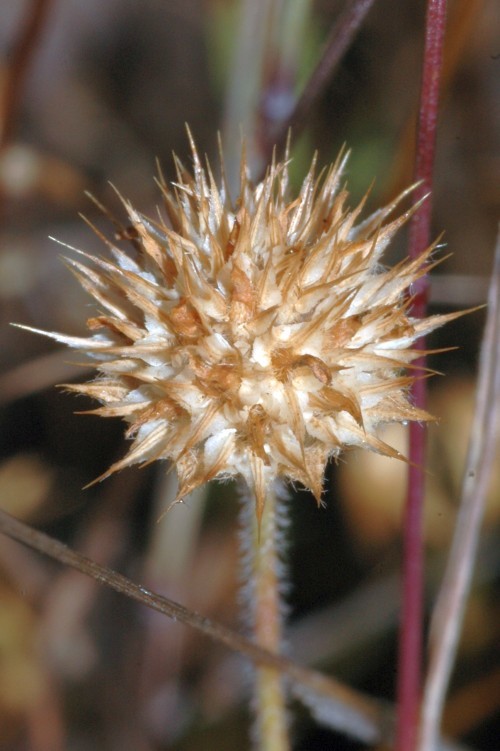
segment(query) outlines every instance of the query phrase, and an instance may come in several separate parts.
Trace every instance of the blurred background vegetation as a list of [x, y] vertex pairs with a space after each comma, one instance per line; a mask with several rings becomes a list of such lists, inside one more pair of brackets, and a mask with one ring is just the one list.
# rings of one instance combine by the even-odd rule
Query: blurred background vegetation
[[[78, 217], [80, 211], [112, 236], [84, 190], [119, 214], [119, 203], [110, 183], [147, 215], [157, 211], [156, 158], [168, 179], [172, 178], [172, 150], [189, 163], [185, 123], [189, 123], [200, 150], [217, 162], [217, 130], [223, 133], [228, 170], [234, 172], [242, 127], [257, 177], [276, 129], [287, 115], [321, 53], [322, 45], [345, 3], [336, 0], [239, 2], [235, 0], [72, 0], [45, 2], [19, 1], [0, 4], [0, 94], [2, 98], [0, 158], [0, 506], [6, 510], [184, 605], [238, 628], [237, 506], [231, 486], [215, 486], [155, 523], [176, 490], [163, 465], [123, 473], [87, 490], [81, 489], [126, 451], [120, 423], [72, 414], [89, 406], [52, 386], [87, 376], [87, 370], [45, 340], [9, 327], [9, 321], [81, 335], [90, 312], [87, 298], [59, 259], [61, 249], [48, 237], [100, 254], [103, 245]], [[246, 668], [241, 660], [188, 631], [3, 538], [0, 542], [0, 746], [4, 751], [115, 750], [126, 751], [246, 749], [249, 728], [245, 704]], [[405, 468], [391, 460], [350, 455], [328, 470], [324, 509], [299, 488], [290, 503], [290, 654], [380, 698], [394, 698], [401, 508]], [[437, 270], [430, 296], [434, 310], [455, 309], [484, 303], [497, 229], [500, 199], [500, 14], [496, 0], [453, 0], [450, 11], [434, 197], [434, 227], [452, 254]], [[331, 162], [344, 142], [352, 151], [346, 178], [356, 201], [376, 178], [369, 201], [373, 209], [412, 181], [414, 125], [423, 39], [424, 1], [378, 0], [293, 146], [293, 177], [298, 185], [316, 149], [320, 164]], [[431, 409], [442, 421], [431, 429], [426, 527], [429, 603], [438, 584], [453, 524], [473, 402], [475, 366], [484, 316], [480, 311], [449, 326], [431, 341], [431, 347], [458, 347], [432, 363], [448, 376], [431, 382]], [[446, 733], [479, 750], [497, 749], [500, 735], [499, 550], [500, 477], [492, 483], [477, 574], [445, 719]], [[365, 746], [316, 726], [299, 710], [295, 725], [295, 749], [361, 749]], [[23, 30], [41, 4], [47, 11], [28, 50], [25, 73], [16, 82], [14, 101], [7, 96]], [[403, 232], [387, 257], [394, 262], [406, 252]], [[390, 439], [404, 447], [405, 434], [398, 430]]]

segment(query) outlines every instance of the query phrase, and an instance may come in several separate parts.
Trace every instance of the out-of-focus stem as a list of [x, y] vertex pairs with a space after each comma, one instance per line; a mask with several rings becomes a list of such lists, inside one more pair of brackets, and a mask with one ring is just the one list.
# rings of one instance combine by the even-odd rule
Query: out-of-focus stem
[[263, 0], [257, 3], [252, 0], [242, 0], [239, 13], [239, 22], [235, 32], [235, 40], [228, 81], [222, 129], [222, 141], [224, 145], [224, 153], [225, 169], [231, 190], [236, 193], [239, 179], [242, 129], [247, 142], [247, 158], [252, 169], [255, 157], [254, 152], [255, 120], [259, 93], [266, 32], [271, 12], [274, 5], [274, 0]]
[[289, 117], [283, 122], [271, 141], [267, 145], [267, 158], [264, 162], [269, 161], [275, 145], [279, 155], [284, 148], [290, 128], [295, 139], [303, 129], [313, 105], [323, 93], [335, 70], [353, 41], [367, 14], [375, 0], [349, 0], [343, 11], [339, 16], [326, 42], [322, 55], [295, 106]]
[[298, 75], [300, 66], [300, 55], [307, 32], [308, 19], [311, 9], [311, 0], [289, 0], [280, 2], [274, 13], [274, 22], [270, 25], [264, 57], [261, 84], [257, 105], [255, 138], [261, 164], [256, 165], [260, 175], [271, 159], [277, 133], [281, 132], [283, 125], [288, 119], [295, 106]]
[[[318, 672], [301, 666], [283, 657], [265, 650], [237, 632], [192, 611], [172, 600], [154, 593], [124, 576], [84, 556], [55, 539], [16, 519], [0, 509], [0, 533], [17, 541], [63, 565], [68, 566], [140, 604], [191, 627], [198, 633], [240, 654], [255, 664], [270, 666], [285, 676], [295, 696], [312, 710], [313, 714], [329, 727], [349, 735], [365, 744], [383, 743], [387, 746], [392, 743], [393, 714], [392, 707]], [[458, 745], [443, 741], [438, 744], [437, 751], [460, 751]]]
[[429, 669], [425, 686], [418, 751], [434, 751], [438, 746], [441, 717], [448, 683], [454, 661], [477, 549], [487, 492], [497, 446], [497, 421], [500, 409], [500, 232], [499, 231], [493, 272], [488, 301], [488, 316], [482, 346], [476, 394], [476, 408], [469, 441], [468, 453], [463, 482], [460, 506], [452, 547], [433, 617], [431, 632]]
[[[38, 44], [45, 27], [47, 19], [53, 0], [32, 0], [24, 15], [20, 26], [19, 33], [10, 55], [11, 61], [7, 68], [5, 79], [0, 96], [0, 158], [15, 134], [17, 120], [24, 84]], [[3, 190], [0, 190], [0, 218], [3, 217], [5, 195]]]
[[[425, 487], [424, 476], [426, 432], [423, 425], [414, 422], [410, 427], [409, 473], [408, 492], [404, 524], [403, 602], [399, 649], [399, 666], [397, 696], [398, 709], [395, 751], [415, 751], [420, 694], [422, 647], [423, 555], [422, 514]], [[446, 0], [429, 0], [427, 6], [425, 40], [416, 151], [415, 180], [420, 182], [415, 197], [417, 201], [430, 192], [432, 185], [438, 111], [439, 86], [442, 63], [442, 56], [446, 19]], [[409, 256], [416, 259], [430, 243], [431, 201], [427, 199], [414, 216], [410, 228]], [[413, 313], [417, 317], [424, 317], [427, 305], [428, 281], [425, 276], [415, 283]], [[417, 379], [413, 386], [413, 401], [418, 408], [425, 408], [426, 400], [425, 379]], [[419, 340], [416, 345], [417, 349], [425, 350], [425, 340]], [[425, 364], [425, 358], [421, 357], [414, 363], [422, 368]]]
[[[484, 10], [483, 0], [457, 0], [451, 5], [447, 26], [447, 42], [444, 54], [442, 71], [440, 76], [441, 102], [449, 96], [449, 92], [471, 38]], [[391, 196], [399, 194], [411, 181], [414, 172], [415, 156], [415, 128], [419, 102], [415, 102], [399, 137], [399, 143], [392, 159], [393, 167], [393, 174], [387, 183], [387, 197], [384, 196], [382, 203], [389, 200]], [[469, 305], [459, 297], [457, 303]]]
[[239, 183], [241, 142], [242, 134], [245, 140], [247, 164], [254, 179], [264, 172], [271, 158], [276, 132], [280, 130], [294, 106], [301, 47], [312, 0], [242, 0], [239, 25], [236, 31], [231, 72], [228, 82], [223, 128], [223, 138], [225, 158], [225, 169], [229, 184], [234, 194]]
[[18, 112], [22, 88], [41, 34], [53, 0], [32, 0], [23, 18], [17, 39], [11, 54], [11, 62], [7, 71], [7, 75], [0, 102], [0, 149], [3, 149], [12, 137]]

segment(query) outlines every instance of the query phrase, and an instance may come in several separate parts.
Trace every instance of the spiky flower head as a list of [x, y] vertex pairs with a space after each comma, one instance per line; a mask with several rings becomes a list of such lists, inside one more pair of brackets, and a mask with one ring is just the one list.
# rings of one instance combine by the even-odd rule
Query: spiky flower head
[[267, 487], [278, 475], [303, 484], [320, 500], [326, 461], [348, 447], [359, 446], [390, 456], [401, 456], [376, 435], [380, 423], [428, 419], [428, 415], [412, 406], [407, 393], [413, 377], [403, 372], [419, 354], [411, 345], [450, 317], [440, 315], [417, 321], [409, 312], [408, 288], [422, 274], [431, 249], [418, 261], [405, 261], [390, 269], [380, 265], [384, 250], [411, 212], [388, 221], [397, 201], [358, 224], [362, 204], [353, 210], [346, 208], [348, 193], [340, 185], [346, 156], [316, 178], [314, 162], [296, 198], [288, 197], [288, 163], [272, 164], [261, 184], [253, 185], [242, 157], [239, 200], [232, 204], [224, 181], [218, 188], [208, 164], [204, 169], [193, 143], [194, 172], [190, 175], [177, 160], [177, 182], [169, 189], [163, 184], [164, 213], [153, 223], [127, 204], [132, 252], [125, 252], [109, 242], [111, 261], [81, 253], [85, 263], [69, 258], [71, 268], [99, 308], [99, 314], [88, 320], [89, 338], [79, 338], [48, 332], [51, 338], [91, 355], [100, 374], [94, 382], [69, 388], [97, 399], [102, 405], [93, 412], [106, 417], [123, 417], [128, 424], [127, 437], [134, 440], [128, 453], [105, 473], [104, 478], [123, 467], [168, 458], [177, 468], [180, 498], [210, 479], [242, 476], [254, 492], [260, 517]]

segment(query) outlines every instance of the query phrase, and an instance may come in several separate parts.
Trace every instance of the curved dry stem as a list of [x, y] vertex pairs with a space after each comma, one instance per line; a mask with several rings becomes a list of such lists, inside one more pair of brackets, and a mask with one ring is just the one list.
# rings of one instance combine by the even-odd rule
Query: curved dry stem
[[0, 98], [0, 150], [4, 148], [12, 137], [15, 127], [23, 85], [31, 62], [45, 24], [53, 0], [32, 0], [21, 22], [18, 37], [15, 41], [15, 45], [11, 57], [11, 62], [8, 68], [6, 80], [3, 89], [3, 94]]
[[432, 624], [430, 661], [424, 693], [419, 751], [433, 751], [437, 746], [442, 713], [446, 691], [454, 660], [475, 560], [486, 497], [497, 444], [497, 429], [500, 400], [500, 238], [499, 234], [488, 303], [488, 313], [485, 332], [481, 350], [479, 377], [477, 385], [476, 408], [470, 437], [459, 511], [454, 537], [447, 567], [435, 610]]
[[[21, 522], [0, 509], [0, 532], [17, 541], [77, 571], [147, 607], [193, 628], [198, 632], [233, 651], [237, 652], [256, 665], [266, 666], [280, 672], [287, 681], [294, 696], [306, 705], [318, 720], [330, 728], [340, 731], [366, 744], [383, 743], [388, 746], [393, 742], [394, 712], [392, 707], [365, 695], [317, 671], [306, 668], [261, 647], [237, 633], [220, 624], [193, 612], [172, 600], [156, 594], [133, 582], [126, 577], [76, 552], [57, 540]], [[436, 751], [464, 751], [464, 747], [441, 740]]]
[[330, 33], [325, 45], [323, 53], [316, 67], [290, 115], [273, 138], [271, 142], [267, 144], [264, 165], [271, 160], [273, 150], [276, 145], [277, 154], [281, 154], [285, 146], [289, 130], [292, 130], [295, 139], [300, 134], [306, 124], [312, 108], [324, 91], [336, 68], [351, 45], [367, 14], [373, 4], [374, 0], [350, 0], [347, 4]]
[[[4, 152], [15, 134], [16, 127], [23, 88], [37, 45], [44, 30], [51, 5], [54, 0], [32, 0], [22, 19], [17, 37], [15, 41], [11, 56], [11, 61], [7, 69], [4, 84], [0, 93], [0, 155]], [[5, 189], [0, 187], [0, 218], [3, 218], [5, 195]]]
[[[0, 532], [65, 565], [73, 568], [141, 604], [193, 628], [207, 637], [242, 655], [256, 665], [268, 667], [282, 673], [298, 698], [304, 697], [305, 703], [310, 707], [313, 701], [330, 706], [332, 717], [342, 718], [341, 727], [344, 732], [365, 742], [374, 742], [391, 737], [391, 711], [376, 701], [316, 671], [305, 668], [260, 646], [222, 625], [192, 611], [172, 600], [158, 595], [135, 583], [126, 577], [78, 553], [62, 543], [16, 519], [0, 509]], [[330, 720], [330, 726], [335, 727], [335, 720]]]

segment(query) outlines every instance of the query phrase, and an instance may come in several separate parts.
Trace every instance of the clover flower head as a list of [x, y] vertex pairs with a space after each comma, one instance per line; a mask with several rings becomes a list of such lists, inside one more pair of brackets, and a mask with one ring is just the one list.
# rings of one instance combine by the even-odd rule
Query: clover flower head
[[348, 194], [341, 184], [346, 155], [317, 177], [314, 161], [296, 198], [289, 197], [288, 162], [271, 164], [263, 181], [253, 186], [242, 156], [239, 198], [233, 206], [225, 182], [219, 188], [208, 164], [203, 166], [192, 140], [193, 172], [187, 172], [177, 159], [177, 181], [169, 188], [161, 182], [164, 204], [157, 221], [149, 220], [125, 202], [131, 228], [127, 231], [132, 247], [127, 253], [109, 241], [111, 261], [78, 252], [82, 260], [68, 259], [71, 268], [100, 311], [88, 320], [89, 338], [41, 332], [92, 357], [100, 374], [92, 383], [69, 386], [74, 391], [97, 399], [102, 406], [92, 411], [104, 417], [122, 417], [128, 424], [127, 437], [134, 440], [127, 454], [101, 477], [134, 464], [166, 459], [175, 465], [179, 480], [179, 499], [209, 479], [242, 476], [255, 494], [258, 517], [262, 512], [267, 486], [278, 476], [304, 484], [320, 502], [325, 464], [347, 447], [363, 447], [391, 457], [402, 457], [376, 435], [380, 423], [429, 419], [429, 415], [410, 404], [409, 387], [414, 377], [405, 370], [420, 353], [412, 347], [417, 339], [452, 317], [443, 315], [417, 321], [410, 313], [409, 288], [425, 271], [432, 247], [417, 261], [407, 260], [390, 269], [381, 264], [387, 245], [412, 212], [389, 220], [398, 200], [360, 223], [363, 202], [353, 210], [347, 208]]

